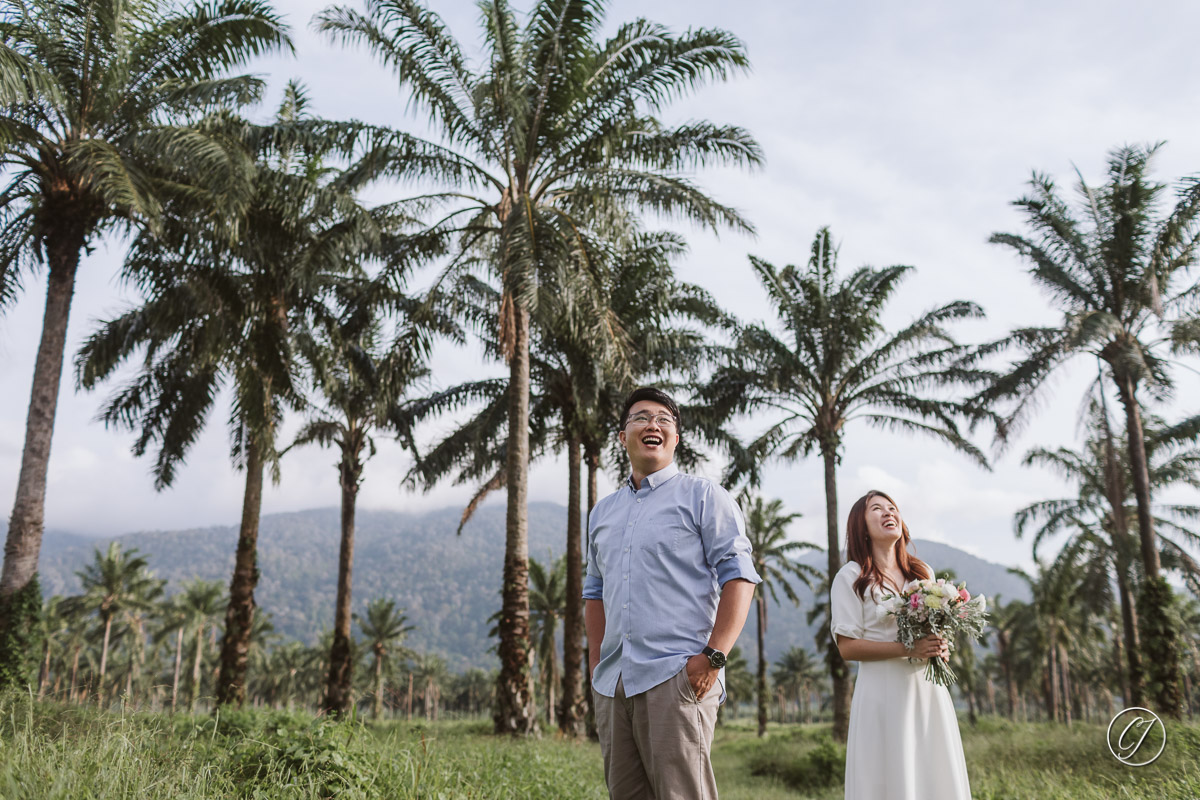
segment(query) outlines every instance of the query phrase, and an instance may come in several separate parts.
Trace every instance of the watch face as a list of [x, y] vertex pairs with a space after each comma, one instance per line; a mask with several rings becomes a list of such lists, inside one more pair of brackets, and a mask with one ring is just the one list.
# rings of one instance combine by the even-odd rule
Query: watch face
[[721, 668], [725, 666], [726, 660], [726, 655], [722, 652], [718, 650], [714, 650], [710, 655], [709, 658], [711, 666], [715, 668]]

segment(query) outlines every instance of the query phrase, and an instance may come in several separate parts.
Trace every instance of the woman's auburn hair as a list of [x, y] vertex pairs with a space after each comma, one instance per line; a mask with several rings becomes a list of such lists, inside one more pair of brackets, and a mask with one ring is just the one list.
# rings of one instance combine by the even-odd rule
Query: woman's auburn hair
[[[863, 599], [869, 586], [883, 586], [883, 574], [875, 563], [866, 522], [867, 505], [874, 497], [882, 497], [899, 510], [894, 500], [884, 492], [872, 490], [857, 500], [852, 506], [847, 519], [847, 560], [857, 562], [862, 570], [854, 585], [854, 590]], [[907, 548], [911, 538], [907, 525], [901, 516], [901, 536], [894, 545], [896, 561], [906, 581], [933, 578], [932, 570], [924, 561], [908, 553]]]

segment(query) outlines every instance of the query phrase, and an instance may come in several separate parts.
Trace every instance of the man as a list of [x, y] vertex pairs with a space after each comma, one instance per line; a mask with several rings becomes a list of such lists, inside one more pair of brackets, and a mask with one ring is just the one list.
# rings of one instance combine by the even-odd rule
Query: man
[[625, 485], [599, 502], [591, 512], [587, 574], [584, 585], [585, 616], [597, 722], [608, 789], [612, 799], [705, 800], [718, 797], [709, 756], [718, 707], [724, 699], [723, 664], [743, 627], [758, 578], [740, 511], [726, 490], [709, 480], [680, 473], [672, 458], [681, 436], [678, 407], [668, 395], [654, 388], [639, 388], [626, 399], [619, 438], [629, 456], [632, 471]]

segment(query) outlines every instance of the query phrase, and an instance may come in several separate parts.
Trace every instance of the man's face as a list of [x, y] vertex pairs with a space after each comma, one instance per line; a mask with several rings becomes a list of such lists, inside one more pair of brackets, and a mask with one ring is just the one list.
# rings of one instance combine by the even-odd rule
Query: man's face
[[634, 404], [627, 415], [625, 426], [619, 433], [619, 439], [626, 449], [635, 472], [646, 475], [659, 471], [671, 463], [679, 438], [678, 430], [673, 416], [666, 406], [650, 400], [643, 400]]

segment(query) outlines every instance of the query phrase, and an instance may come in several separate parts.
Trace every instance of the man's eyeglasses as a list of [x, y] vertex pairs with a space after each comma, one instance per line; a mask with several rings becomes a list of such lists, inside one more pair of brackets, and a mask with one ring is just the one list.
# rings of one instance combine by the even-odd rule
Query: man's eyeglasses
[[646, 427], [653, 420], [659, 428], [668, 429], [672, 429], [676, 427], [676, 420], [672, 415], [663, 413], [655, 415], [640, 413], [630, 416], [627, 420], [627, 426], [637, 428]]

